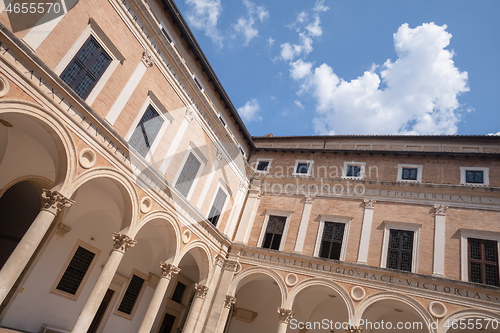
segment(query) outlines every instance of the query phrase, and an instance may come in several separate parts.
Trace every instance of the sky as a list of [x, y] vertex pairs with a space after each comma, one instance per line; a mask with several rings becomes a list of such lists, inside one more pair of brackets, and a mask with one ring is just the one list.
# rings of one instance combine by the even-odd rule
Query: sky
[[475, 135], [500, 134], [500, 37], [500, 0], [271, 0], [176, 0], [177, 5], [188, 23], [203, 51], [248, 129], [251, 135], [340, 135], [364, 134], [377, 135]]

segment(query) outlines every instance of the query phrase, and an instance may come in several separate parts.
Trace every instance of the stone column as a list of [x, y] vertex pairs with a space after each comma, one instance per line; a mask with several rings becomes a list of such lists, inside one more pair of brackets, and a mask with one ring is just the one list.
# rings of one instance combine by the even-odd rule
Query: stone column
[[293, 311], [288, 309], [282, 308], [278, 308], [277, 311], [279, 315], [279, 320], [278, 333], [286, 333], [287, 327], [290, 320], [293, 317], [294, 313]]
[[447, 206], [443, 205], [436, 204], [434, 207], [434, 220], [435, 224], [434, 247], [433, 276], [444, 277], [445, 247], [446, 234], [445, 236], [446, 212]]
[[357, 263], [360, 264], [367, 264], [368, 255], [369, 249], [369, 245], [371, 233], [373, 217], [374, 205], [376, 201], [375, 200], [365, 199], [364, 202], [364, 211], [362, 227], [360, 240], [359, 247]]
[[236, 303], [236, 299], [235, 297], [230, 295], [226, 295], [226, 297], [224, 301], [224, 306], [221, 312], [220, 317], [221, 320], [218, 322], [215, 330], [214, 333], [224, 333], [224, 329], [229, 318], [228, 317], [232, 306]]
[[224, 307], [227, 297], [226, 295], [231, 285], [231, 282], [238, 267], [238, 262], [234, 260], [226, 260], [223, 271], [217, 291], [217, 293], [214, 298], [209, 318], [207, 322], [206, 329], [207, 332], [212, 332], [223, 333], [226, 323], [227, 319], [227, 314], [228, 313], [224, 314]]
[[162, 273], [162, 275], [151, 300], [147, 311], [139, 329], [137, 333], [149, 333], [151, 330], [157, 315], [159, 311], [166, 292], [172, 277], [180, 272], [180, 268], [171, 264], [168, 264], [164, 262], [160, 262], [160, 266]]
[[182, 331], [192, 333], [200, 316], [201, 309], [208, 291], [208, 287], [204, 285], [195, 284], [195, 294], [191, 306], [187, 320]]
[[294, 250], [295, 253], [301, 254], [303, 250], [304, 243], [308, 225], [310, 218], [312, 208], [312, 204], [315, 196], [309, 195], [305, 195], [305, 202], [303, 211], [300, 224], [297, 238]]
[[0, 271], [0, 304], [2, 303], [26, 266], [44, 237], [58, 213], [65, 207], [69, 207], [75, 202], [67, 198], [57, 191], [44, 189], [42, 192], [42, 198], [45, 202], [41, 210]]
[[113, 233], [114, 248], [110, 255], [106, 264], [103, 269], [90, 294], [73, 328], [72, 333], [86, 333], [97, 311], [114, 276], [126, 250], [136, 245], [137, 242], [126, 235], [117, 233]]
[[259, 180], [254, 180], [251, 185], [249, 191], [248, 198], [236, 233], [235, 240], [237, 242], [247, 244], [250, 236], [251, 231], [257, 210], [260, 203], [260, 199], [262, 194], [261, 189], [261, 184]]

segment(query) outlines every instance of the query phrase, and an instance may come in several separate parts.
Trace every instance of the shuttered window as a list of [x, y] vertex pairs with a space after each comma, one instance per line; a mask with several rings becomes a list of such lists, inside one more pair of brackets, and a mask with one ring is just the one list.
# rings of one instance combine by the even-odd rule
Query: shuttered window
[[155, 109], [152, 105], [149, 105], [131, 136], [128, 142], [141, 156], [146, 157], [164, 122], [165, 121]]
[[277, 250], [279, 250], [287, 217], [285, 216], [278, 216], [270, 215], [269, 218], [264, 239], [262, 246], [263, 248], [267, 248]]
[[128, 314], [131, 314], [133, 309], [141, 290], [145, 280], [140, 277], [136, 275], [133, 275], [131, 280], [125, 293], [118, 309], [118, 311]]
[[468, 245], [469, 267], [469, 278], [470, 282], [478, 283], [495, 286], [499, 286], [498, 248], [497, 241], [493, 241], [468, 238]]
[[396, 269], [406, 271], [412, 271], [413, 242], [414, 238], [414, 232], [412, 231], [391, 229], [388, 249], [387, 268]]
[[319, 256], [325, 258], [338, 260], [340, 257], [342, 246], [343, 239], [344, 235], [345, 223], [325, 222], [323, 232], [321, 244], [320, 252]]
[[208, 217], [208, 219], [215, 227], [217, 224], [219, 219], [226, 201], [227, 197], [226, 193], [220, 188], [219, 188], [213, 204]]
[[175, 188], [180, 191], [180, 193], [186, 197], [189, 193], [192, 185], [199, 170], [201, 166], [201, 163], [191, 151], [189, 155], [179, 176], [176, 183]]
[[90, 36], [80, 49], [76, 55], [71, 61], [62, 73], [60, 77], [67, 84], [81, 97], [85, 99], [90, 93], [92, 89], [103, 74], [111, 62], [111, 58], [95, 39], [93, 36]]

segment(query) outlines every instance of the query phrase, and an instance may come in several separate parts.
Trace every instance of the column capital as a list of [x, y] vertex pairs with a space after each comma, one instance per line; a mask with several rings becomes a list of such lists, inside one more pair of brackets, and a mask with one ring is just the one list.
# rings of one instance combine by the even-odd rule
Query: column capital
[[374, 205], [376, 202], [376, 200], [370, 199], [365, 199], [364, 202], [364, 208], [367, 209], [374, 209]]
[[225, 262], [225, 258], [221, 255], [219, 254], [216, 256], [214, 261], [216, 266], [223, 267]]
[[234, 260], [227, 260], [225, 261], [224, 270], [228, 271], [232, 271], [235, 272], [237, 270], [238, 266], [238, 262]]
[[52, 190], [44, 189], [41, 194], [42, 198], [45, 202], [42, 209], [47, 211], [56, 215], [64, 208], [67, 208], [76, 202], [72, 200], [67, 198], [59, 192]]
[[440, 204], [436, 204], [434, 205], [434, 209], [433, 211], [434, 215], [439, 216], [444, 216], [446, 215], [446, 211], [448, 207], [448, 206]]
[[224, 307], [230, 309], [232, 305], [234, 305], [236, 303], [236, 299], [235, 297], [230, 295], [226, 295], [226, 297], [224, 303]]
[[347, 333], [362, 333], [362, 329], [360, 328], [354, 327], [352, 326], [348, 328], [344, 331]]
[[144, 50], [142, 54], [142, 56], [141, 60], [146, 67], [147, 68], [153, 67], [154, 61], [151, 55], [148, 51]]
[[127, 235], [114, 232], [112, 236], [113, 242], [114, 242], [114, 246], [113, 250], [116, 251], [123, 253], [130, 248], [136, 245], [137, 241], [132, 239]]
[[215, 159], [218, 162], [220, 162], [223, 156], [223, 155], [222, 151], [218, 149], [216, 154]]
[[309, 195], [305, 195], [305, 203], [308, 204], [312, 204], [314, 199], [315, 199], [316, 196], [308, 194]]
[[195, 284], [195, 297], [204, 299], [207, 293], [209, 288], [207, 286], [203, 285]]
[[182, 270], [176, 266], [172, 264], [168, 264], [165, 262], [160, 262], [160, 268], [162, 272], [162, 278], [169, 279], [169, 281], [172, 277], [172, 276], [177, 274]]
[[291, 310], [283, 308], [278, 308], [277, 311], [279, 315], [279, 321], [284, 323], [288, 323], [290, 319], [292, 319], [294, 314], [295, 313]]
[[192, 106], [187, 106], [185, 112], [185, 119], [189, 122], [191, 122], [194, 118], [194, 111]]

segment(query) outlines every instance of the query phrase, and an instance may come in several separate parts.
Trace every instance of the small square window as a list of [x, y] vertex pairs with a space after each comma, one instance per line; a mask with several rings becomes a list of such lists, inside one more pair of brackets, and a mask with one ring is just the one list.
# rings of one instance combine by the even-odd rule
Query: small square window
[[342, 171], [342, 177], [345, 178], [355, 178], [362, 179], [364, 178], [365, 168], [366, 163], [364, 162], [344, 162], [344, 167]]
[[483, 184], [484, 182], [484, 171], [478, 170], [466, 170], [466, 183], [470, 183]]
[[422, 172], [423, 166], [421, 165], [399, 164], [398, 165], [398, 172], [397, 179], [398, 181], [411, 182], [419, 182], [419, 184], [422, 180]]
[[460, 170], [461, 184], [474, 185], [489, 185], [489, 168], [485, 167], [461, 167]]
[[256, 171], [259, 172], [269, 172], [270, 168], [271, 160], [258, 160], [256, 166]]
[[405, 180], [417, 180], [418, 170], [417, 168], [403, 168], [402, 171], [402, 179]]
[[348, 165], [347, 171], [346, 174], [347, 177], [360, 177], [361, 171], [361, 166], [353, 165]]
[[311, 171], [312, 161], [302, 160], [296, 161], [296, 162], [294, 170], [294, 175], [310, 175]]

